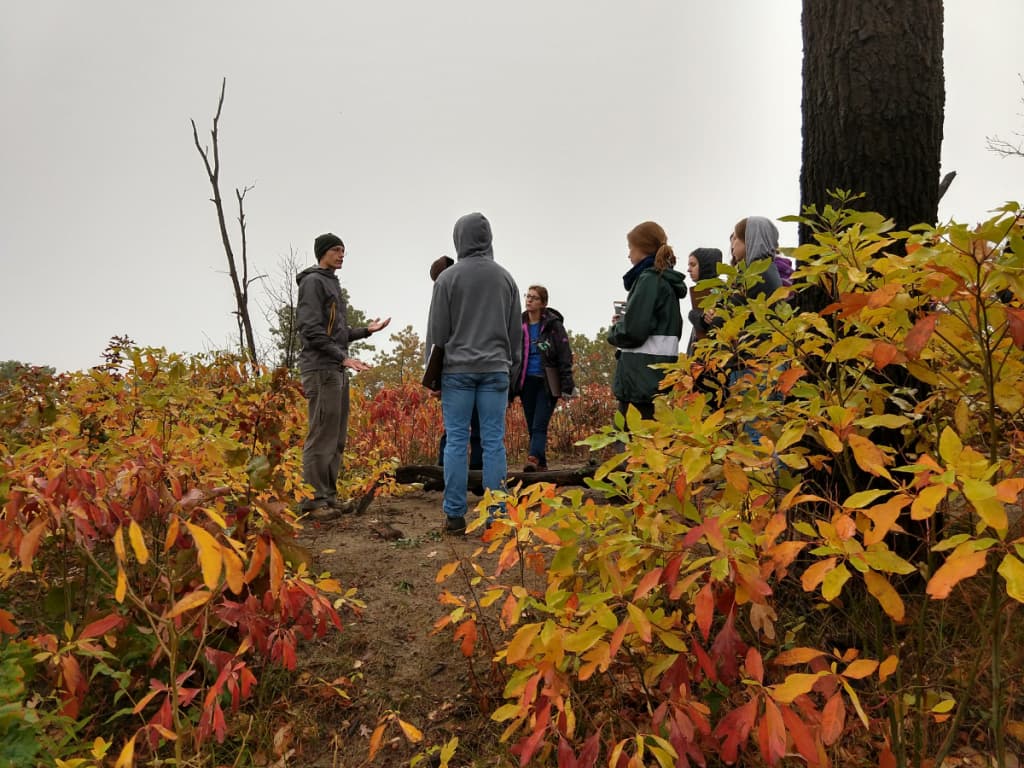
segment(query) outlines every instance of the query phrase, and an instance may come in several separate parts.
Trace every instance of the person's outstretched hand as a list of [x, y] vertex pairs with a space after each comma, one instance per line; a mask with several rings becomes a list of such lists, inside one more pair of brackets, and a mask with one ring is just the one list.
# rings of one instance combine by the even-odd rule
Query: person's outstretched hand
[[389, 325], [391, 318], [388, 317], [384, 319], [375, 318], [368, 323], [367, 327], [370, 333], [375, 333], [383, 329]]

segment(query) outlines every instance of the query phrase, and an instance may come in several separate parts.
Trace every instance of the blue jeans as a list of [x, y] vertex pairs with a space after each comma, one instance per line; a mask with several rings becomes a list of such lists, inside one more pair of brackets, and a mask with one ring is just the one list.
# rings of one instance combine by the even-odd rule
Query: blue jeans
[[445, 484], [443, 510], [447, 517], [465, 517], [467, 510], [467, 483], [466, 460], [472, 414], [475, 406], [480, 422], [480, 435], [483, 452], [483, 483], [486, 490], [504, 490], [507, 473], [507, 460], [504, 442], [505, 414], [508, 402], [509, 375], [505, 373], [443, 373], [442, 377], [441, 396], [443, 420], [446, 433], [444, 464], [444, 478]]
[[[482, 446], [480, 438], [480, 429], [478, 413], [474, 407], [471, 419], [469, 469], [472, 470], [482, 470], [483, 465], [482, 460]], [[439, 444], [438, 466], [444, 466], [445, 447], [447, 442], [446, 433], [442, 431]]]
[[542, 467], [546, 467], [546, 448], [548, 427], [557, 400], [548, 394], [544, 377], [527, 375], [524, 382], [521, 397], [530, 439], [528, 455], [536, 458]]

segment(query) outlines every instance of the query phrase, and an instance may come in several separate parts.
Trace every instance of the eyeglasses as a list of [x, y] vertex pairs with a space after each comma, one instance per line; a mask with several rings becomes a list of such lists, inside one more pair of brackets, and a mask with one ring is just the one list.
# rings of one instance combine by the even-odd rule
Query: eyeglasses
[[528, 301], [540, 301], [541, 297], [535, 294], [531, 294], [527, 293], [529, 294], [524, 294], [524, 298]]

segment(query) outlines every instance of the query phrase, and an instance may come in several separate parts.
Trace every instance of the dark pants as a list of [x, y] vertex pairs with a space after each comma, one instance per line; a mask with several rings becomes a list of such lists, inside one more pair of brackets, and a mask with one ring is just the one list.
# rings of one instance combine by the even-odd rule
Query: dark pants
[[546, 467], [546, 447], [548, 428], [557, 400], [548, 393], [544, 377], [527, 375], [520, 393], [530, 438], [528, 454], [536, 459], [541, 467]]
[[[479, 415], [477, 409], [474, 407], [471, 418], [470, 427], [469, 448], [469, 470], [481, 470], [483, 467], [483, 452], [480, 434], [480, 430]], [[447, 433], [442, 429], [439, 447], [438, 465], [444, 466], [444, 455], [447, 442]]]
[[643, 420], [653, 420], [654, 416], [654, 406], [653, 402], [639, 403], [631, 403], [626, 401], [618, 400], [618, 411], [625, 417], [627, 410], [630, 405], [634, 406], [639, 412]]
[[349, 387], [347, 374], [342, 370], [309, 371], [302, 375], [302, 385], [308, 401], [308, 432], [302, 455], [304, 481], [314, 489], [313, 501], [304, 503], [305, 507], [323, 506], [326, 502], [337, 497], [337, 480], [346, 443], [349, 414]]

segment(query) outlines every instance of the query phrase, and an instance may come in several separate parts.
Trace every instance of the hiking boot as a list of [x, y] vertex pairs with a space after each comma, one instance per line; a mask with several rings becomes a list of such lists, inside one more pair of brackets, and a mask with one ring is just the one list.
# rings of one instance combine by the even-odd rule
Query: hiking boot
[[335, 497], [327, 500], [327, 506], [341, 514], [350, 514], [355, 512], [358, 505], [355, 500], [341, 500]]
[[540, 465], [540, 461], [536, 457], [531, 455], [532, 456], [528, 456], [526, 464], [524, 465], [523, 472], [533, 472], [538, 471]]
[[446, 516], [443, 529], [443, 533], [454, 536], [465, 536], [466, 526], [465, 516], [457, 517], [452, 517]]
[[318, 522], [325, 522], [334, 520], [340, 517], [342, 513], [339, 509], [328, 504], [322, 504], [305, 511], [304, 514], [308, 519]]

